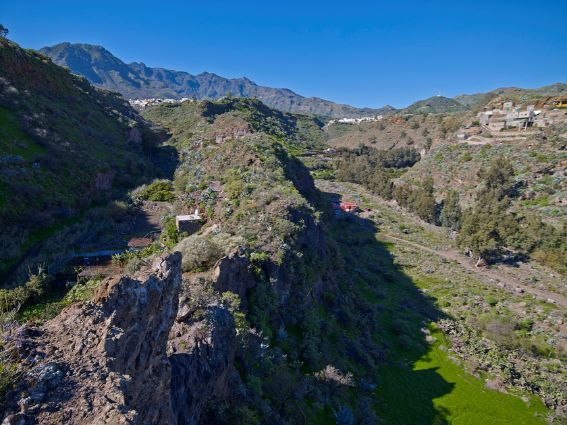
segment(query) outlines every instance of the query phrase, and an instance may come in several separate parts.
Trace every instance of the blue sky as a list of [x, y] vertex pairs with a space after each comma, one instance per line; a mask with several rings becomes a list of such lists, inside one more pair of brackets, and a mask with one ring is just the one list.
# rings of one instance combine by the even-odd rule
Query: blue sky
[[126, 62], [139, 61], [147, 64], [196, 73], [207, 71], [230, 77], [246, 76], [262, 85], [289, 88], [303, 95], [323, 97], [337, 102], [376, 107], [387, 104], [402, 108], [415, 100], [438, 94], [449, 96], [485, 91], [504, 86], [536, 87], [560, 81], [567, 82], [567, 0], [465, 1], [408, 0], [404, 2], [388, 1], [301, 1], [291, 0], [269, 1], [223, 0], [207, 1], [115, 1], [0, 0], [0, 22], [10, 29], [9, 37], [25, 47], [38, 48], [64, 41], [100, 44]]

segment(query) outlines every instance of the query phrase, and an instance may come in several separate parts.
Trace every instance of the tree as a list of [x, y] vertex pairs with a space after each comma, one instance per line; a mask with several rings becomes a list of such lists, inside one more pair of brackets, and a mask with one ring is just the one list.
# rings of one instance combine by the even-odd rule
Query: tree
[[492, 196], [500, 200], [507, 196], [511, 195], [513, 183], [513, 178], [515, 171], [511, 163], [505, 158], [500, 156], [494, 159], [491, 163], [490, 167], [486, 170], [481, 170], [478, 174], [485, 186], [480, 191], [477, 198], [485, 196]]
[[314, 374], [315, 379], [323, 384], [326, 390], [326, 395], [327, 401], [331, 401], [335, 394], [340, 388], [351, 387], [355, 387], [355, 381], [351, 372], [344, 373], [332, 365], [327, 365], [324, 369]]
[[375, 193], [385, 199], [392, 199], [393, 184], [390, 177], [384, 170], [377, 168], [375, 172], [368, 183], [369, 188]]
[[458, 238], [458, 242], [460, 246], [472, 252], [477, 258], [477, 265], [497, 255], [506, 244], [511, 235], [517, 233], [518, 225], [516, 217], [507, 211], [511, 201], [506, 195], [505, 185], [510, 181], [509, 169], [504, 168], [502, 172], [498, 170], [494, 162], [485, 176], [484, 189], [479, 192], [475, 207], [464, 214], [461, 231]]
[[453, 230], [458, 231], [461, 227], [462, 211], [460, 205], [460, 198], [458, 192], [454, 190], [448, 192], [446, 199], [445, 198], [440, 216], [440, 222], [442, 226], [447, 227]]
[[512, 190], [513, 184], [514, 169], [509, 161], [502, 157], [497, 157], [491, 163], [488, 169], [479, 171], [479, 175], [482, 179], [482, 187], [477, 195], [475, 207], [464, 215], [461, 232], [458, 238], [458, 244], [465, 249], [470, 250], [477, 258], [477, 265], [497, 255], [510, 239], [518, 230], [518, 222], [515, 216], [507, 211], [511, 203], [509, 196]]
[[413, 192], [410, 198], [410, 207], [420, 218], [427, 222], [432, 223], [436, 223], [436, 204], [434, 194], [433, 178], [427, 177], [420, 188]]
[[500, 249], [503, 245], [503, 241], [500, 234], [497, 230], [497, 224], [496, 217], [490, 212], [477, 207], [476, 210], [467, 212], [464, 217], [461, 231], [458, 236], [457, 240], [459, 245], [473, 254], [477, 260], [477, 266], [486, 261], [488, 257], [492, 255]]
[[1, 24], [0, 25], [0, 37], [4, 38], [8, 35], [9, 31], [8, 29]]
[[393, 193], [393, 197], [402, 208], [408, 208], [410, 204], [410, 200], [412, 192], [408, 185], [400, 184], [395, 186], [394, 185]]

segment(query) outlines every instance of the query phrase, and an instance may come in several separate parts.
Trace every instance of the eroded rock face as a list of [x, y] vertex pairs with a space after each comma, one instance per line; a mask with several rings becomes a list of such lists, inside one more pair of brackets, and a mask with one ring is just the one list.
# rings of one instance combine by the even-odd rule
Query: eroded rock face
[[250, 262], [246, 256], [238, 252], [234, 252], [222, 258], [215, 264], [212, 275], [212, 279], [216, 290], [222, 293], [229, 291], [239, 295], [240, 299], [245, 303], [247, 291], [253, 287], [256, 283], [250, 271]]
[[5, 418], [3, 424], [117, 424], [121, 423], [142, 424], [175, 424], [170, 394], [171, 378], [171, 365], [166, 353], [167, 338], [178, 311], [178, 296], [181, 284], [180, 253], [157, 257], [150, 268], [131, 277], [121, 276], [109, 278], [102, 283], [92, 301], [72, 306], [50, 321], [40, 330], [27, 332], [30, 349], [27, 359], [29, 366], [16, 393], [25, 395], [12, 401], [12, 414]]
[[172, 369], [171, 392], [171, 401], [175, 417], [176, 423], [180, 425], [194, 425], [198, 423], [203, 409], [206, 403], [213, 398], [221, 399], [229, 396], [230, 382], [235, 372], [233, 367], [236, 343], [236, 336], [233, 317], [226, 308], [218, 305], [211, 305], [206, 308], [203, 321], [193, 322], [179, 315], [171, 331], [168, 346], [171, 353], [170, 358]]

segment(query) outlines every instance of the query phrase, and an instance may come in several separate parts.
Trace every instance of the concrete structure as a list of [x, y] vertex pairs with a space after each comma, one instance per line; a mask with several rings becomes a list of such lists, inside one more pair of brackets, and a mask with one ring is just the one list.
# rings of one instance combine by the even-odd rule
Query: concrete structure
[[201, 227], [203, 223], [203, 219], [199, 214], [198, 208], [194, 214], [184, 215], [176, 215], [176, 227], [179, 233], [187, 233], [190, 235], [196, 233]]
[[478, 114], [480, 124], [491, 131], [500, 131], [509, 128], [526, 129], [536, 124], [536, 117], [542, 112], [535, 109], [535, 105], [528, 105], [525, 111], [518, 107], [514, 107], [513, 102], [504, 102], [501, 109], [495, 108], [491, 110], [486, 110]]

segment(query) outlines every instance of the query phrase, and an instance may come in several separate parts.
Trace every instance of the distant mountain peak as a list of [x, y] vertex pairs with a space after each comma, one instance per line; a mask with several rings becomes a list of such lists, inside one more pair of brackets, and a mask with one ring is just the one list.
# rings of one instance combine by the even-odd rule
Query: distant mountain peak
[[274, 88], [261, 86], [246, 77], [229, 79], [210, 72], [203, 72], [196, 75], [181, 71], [149, 67], [142, 62], [125, 63], [101, 46], [86, 44], [64, 42], [51, 47], [44, 47], [40, 51], [52, 59], [54, 63], [70, 68], [73, 72], [84, 76], [94, 84], [100, 87], [121, 93], [126, 99], [161, 98], [174, 98], [193, 97], [199, 99], [218, 99], [230, 93], [232, 96], [257, 98], [269, 106], [287, 112], [307, 113], [334, 118], [354, 118], [388, 113], [394, 109], [390, 106], [378, 109], [366, 108], [358, 108], [348, 105], [339, 104], [316, 97], [305, 97], [285, 88]]

